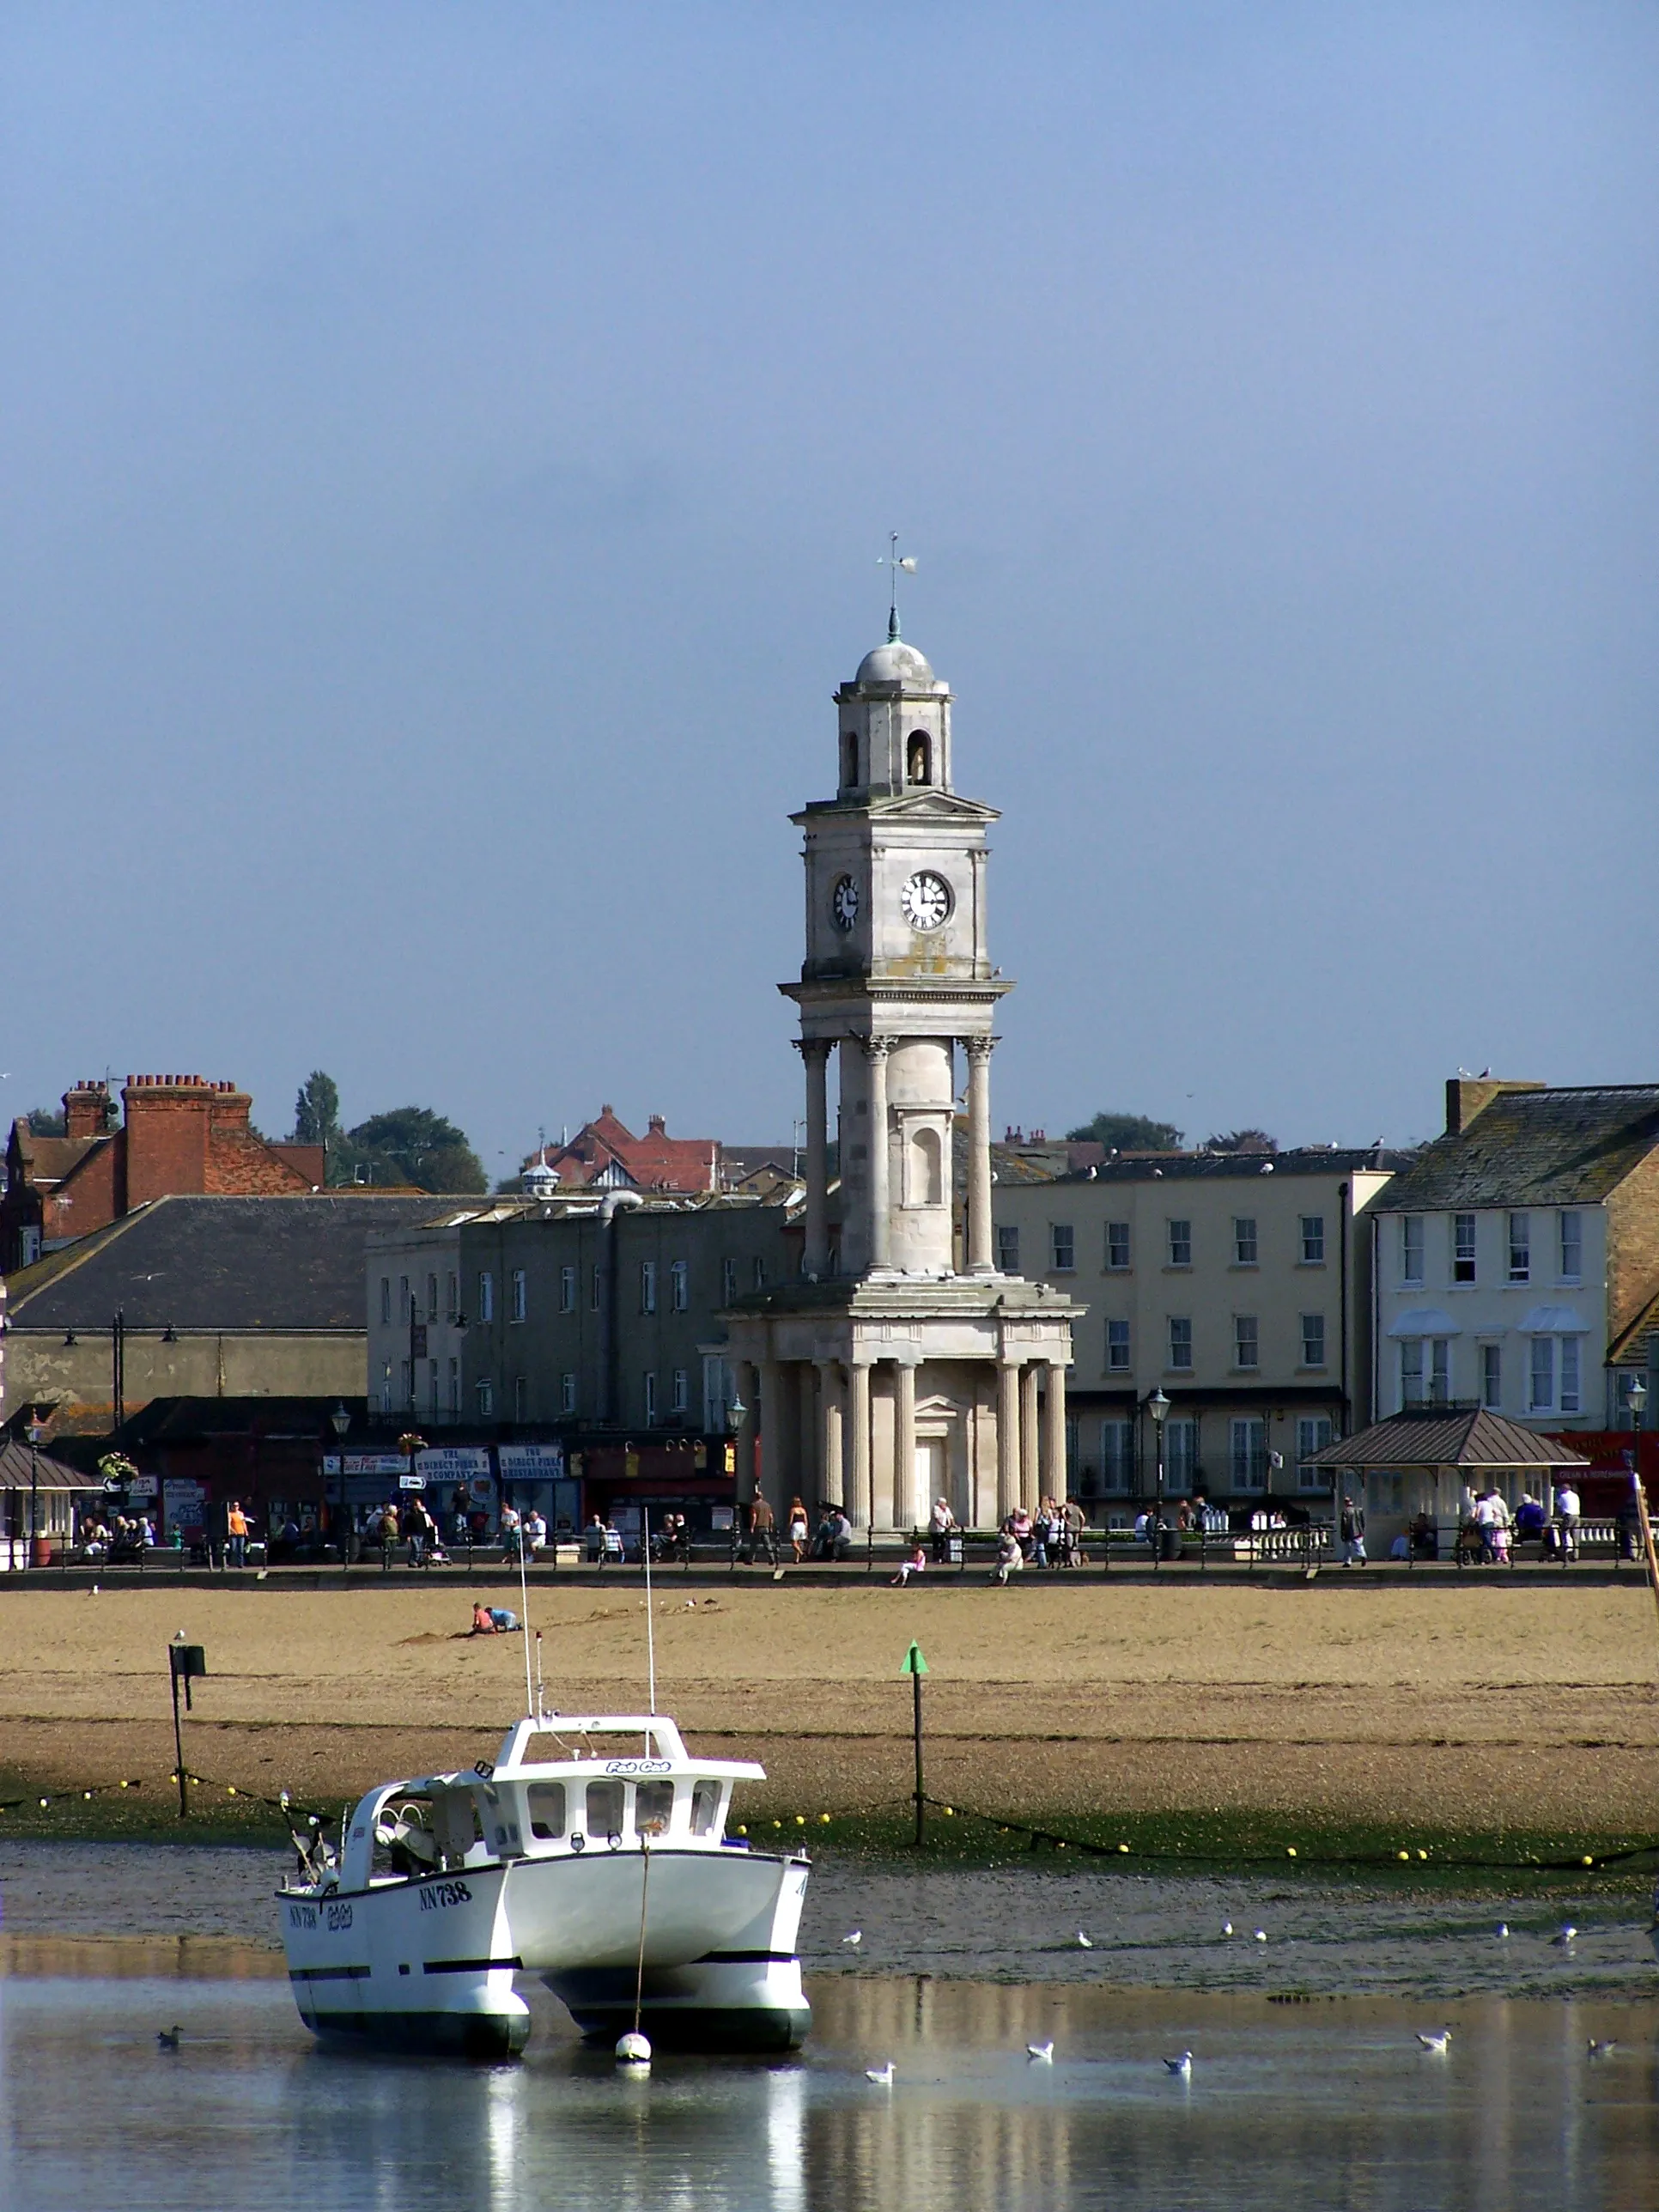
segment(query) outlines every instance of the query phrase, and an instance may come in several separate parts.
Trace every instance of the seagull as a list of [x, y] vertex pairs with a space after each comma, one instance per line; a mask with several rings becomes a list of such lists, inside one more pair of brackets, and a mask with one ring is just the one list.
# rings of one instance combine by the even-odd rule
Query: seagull
[[855, 1929], [844, 1936], [841, 1940], [842, 1945], [846, 1947], [857, 1948], [862, 1943], [862, 1929]]
[[1266, 1929], [1258, 1928], [1254, 1933], [1254, 1940], [1261, 1943], [1266, 1943], [1268, 1940]]
[[1192, 2053], [1188, 2051], [1184, 2051], [1175, 2057], [1165, 2057], [1162, 2062], [1171, 2075], [1182, 2077], [1189, 2077], [1192, 2070]]
[[1606, 2058], [1613, 2054], [1618, 2046], [1612, 2039], [1603, 2039], [1590, 2038], [1588, 2041], [1588, 2057], [1592, 2061]]
[[1417, 2032], [1417, 2040], [1425, 2050], [1442, 2056], [1447, 2055], [1452, 2032], [1449, 2028], [1436, 2032]]
[[1500, 1922], [1496, 1929], [1496, 1935], [1501, 1939], [1508, 1939], [1510, 1933], [1508, 1922]]
[[1224, 1937], [1231, 1937], [1234, 1932], [1233, 1923], [1229, 1920], [1224, 1922], [1222, 1926], [1221, 1933]]
[[1077, 1931], [1077, 1942], [1081, 1948], [1089, 1949], [1093, 1948], [1092, 1940], [1086, 1932], [1080, 1929]]
[[169, 2029], [157, 2032], [157, 2045], [163, 2050], [179, 2051], [181, 2041], [181, 2029], [176, 2023]]
[[1558, 1946], [1570, 1945], [1575, 1938], [1577, 1931], [1572, 1923], [1564, 1923], [1558, 1934], [1551, 1939], [1552, 1943]]
[[1051, 2039], [1041, 2044], [1032, 2043], [1026, 2045], [1026, 2055], [1029, 2060], [1052, 2063], [1054, 2056], [1054, 2042]]
[[890, 2059], [882, 2069], [866, 2069], [866, 2080], [878, 2086], [890, 2088], [893, 2084], [896, 2071], [895, 2063]]

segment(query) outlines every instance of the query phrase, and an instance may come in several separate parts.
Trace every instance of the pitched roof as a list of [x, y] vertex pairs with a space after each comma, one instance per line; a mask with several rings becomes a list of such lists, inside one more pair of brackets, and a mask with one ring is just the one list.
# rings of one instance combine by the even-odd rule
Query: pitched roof
[[41, 1493], [102, 1489], [101, 1478], [89, 1478], [45, 1450], [33, 1453], [27, 1443], [8, 1436], [0, 1443], [0, 1491], [27, 1492], [33, 1487]]
[[179, 1195], [161, 1198], [8, 1279], [9, 1327], [14, 1329], [106, 1330], [118, 1308], [131, 1328], [298, 1331], [362, 1331], [364, 1328], [367, 1232], [427, 1218], [447, 1200], [425, 1194], [416, 1198], [328, 1194], [255, 1198]]
[[1430, 1143], [1392, 1182], [1378, 1201], [1378, 1211], [1401, 1212], [1515, 1205], [1565, 1206], [1598, 1202], [1614, 1188], [1659, 1142], [1659, 1085], [1516, 1090], [1499, 1093], [1458, 1133], [1449, 1133]]
[[1659, 1336], [1659, 1291], [1656, 1293], [1609, 1346], [1607, 1358], [1607, 1365], [1643, 1367], [1649, 1360], [1649, 1339]]
[[1317, 1146], [1286, 1149], [1270, 1155], [1249, 1152], [1128, 1152], [1109, 1156], [1096, 1168], [1085, 1167], [1054, 1179], [1060, 1182], [1138, 1182], [1148, 1180], [1247, 1179], [1267, 1175], [1300, 1176], [1374, 1172], [1397, 1176], [1413, 1158], [1413, 1153], [1377, 1146], [1337, 1148]]
[[108, 1135], [81, 1138], [35, 1134], [27, 1116], [19, 1116], [13, 1123], [13, 1142], [27, 1173], [27, 1179], [36, 1185], [57, 1182], [70, 1174], [91, 1151], [110, 1141]]
[[1339, 1469], [1461, 1468], [1470, 1469], [1552, 1468], [1589, 1465], [1587, 1457], [1484, 1408], [1446, 1408], [1397, 1413], [1313, 1453], [1309, 1462]]

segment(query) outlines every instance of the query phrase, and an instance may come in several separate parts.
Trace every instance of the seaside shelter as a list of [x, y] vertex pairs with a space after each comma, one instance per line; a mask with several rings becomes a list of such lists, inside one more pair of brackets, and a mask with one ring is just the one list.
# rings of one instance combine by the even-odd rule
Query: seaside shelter
[[1550, 1486], [1556, 1474], [1589, 1468], [1583, 1453], [1480, 1407], [1450, 1407], [1396, 1413], [1321, 1449], [1313, 1462], [1332, 1471], [1339, 1499], [1345, 1491], [1364, 1506], [1374, 1555], [1386, 1557], [1389, 1547], [1419, 1515], [1426, 1513], [1436, 1528], [1439, 1557], [1449, 1558], [1476, 1492], [1495, 1486], [1513, 1510], [1526, 1489], [1548, 1504]]
[[103, 1494], [102, 1480], [89, 1477], [46, 1452], [8, 1435], [0, 1441], [0, 1572], [25, 1569], [28, 1563], [31, 1517], [36, 1544], [47, 1546], [52, 1553], [76, 1541], [76, 1517], [88, 1497]]

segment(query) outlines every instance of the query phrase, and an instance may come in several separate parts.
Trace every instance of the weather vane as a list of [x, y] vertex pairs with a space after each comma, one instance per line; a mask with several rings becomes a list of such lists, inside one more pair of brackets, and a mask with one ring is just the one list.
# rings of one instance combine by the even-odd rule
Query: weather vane
[[890, 553], [888, 556], [878, 556], [877, 565], [886, 565], [890, 570], [890, 590], [889, 642], [898, 641], [901, 634], [896, 601], [897, 580], [899, 573], [915, 574], [918, 563], [915, 556], [901, 556], [898, 551], [898, 534], [890, 532]]

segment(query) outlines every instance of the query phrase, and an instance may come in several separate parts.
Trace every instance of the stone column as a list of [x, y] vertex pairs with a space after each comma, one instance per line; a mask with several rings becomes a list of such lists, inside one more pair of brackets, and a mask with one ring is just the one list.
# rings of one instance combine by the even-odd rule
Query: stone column
[[769, 1357], [760, 1363], [761, 1449], [761, 1486], [781, 1528], [789, 1502], [786, 1488], [784, 1427], [784, 1396], [782, 1369], [779, 1362]]
[[893, 1486], [893, 1525], [902, 1529], [914, 1525], [913, 1518], [916, 1455], [915, 1401], [915, 1367], [908, 1358], [898, 1361], [894, 1482]]
[[1044, 1407], [1044, 1457], [1043, 1477], [1048, 1494], [1063, 1506], [1067, 1494], [1066, 1435], [1066, 1372], [1065, 1364], [1056, 1358], [1048, 1362], [1047, 1383]]
[[1022, 1367], [1020, 1382], [1021, 1401], [1020, 1503], [1028, 1512], [1035, 1512], [1039, 1500], [1040, 1462], [1039, 1437], [1038, 1369], [1036, 1361], [1029, 1361]]
[[871, 1370], [868, 1361], [854, 1358], [848, 1369], [849, 1399], [848, 1425], [850, 1434], [850, 1477], [845, 1502], [847, 1512], [855, 1528], [866, 1529], [872, 1525], [872, 1441]]
[[821, 1278], [828, 1273], [828, 1117], [826, 1069], [830, 1044], [828, 1039], [813, 1038], [797, 1041], [806, 1069], [806, 1131], [804, 1272], [810, 1278]]
[[795, 1487], [811, 1512], [823, 1492], [817, 1461], [819, 1438], [816, 1400], [817, 1374], [812, 1365], [804, 1362], [790, 1364], [794, 1400], [793, 1411], [798, 1474]]
[[989, 1061], [994, 1042], [990, 1036], [975, 1036], [963, 1040], [968, 1060], [968, 1191], [966, 1267], [969, 1273], [987, 1273], [994, 1271], [990, 1150], [991, 1146]]
[[841, 1367], [837, 1359], [816, 1360], [818, 1381], [819, 1455], [819, 1481], [823, 1498], [844, 1504], [846, 1496], [843, 1468], [843, 1401]]
[[869, 1132], [871, 1208], [871, 1266], [884, 1269], [890, 1266], [889, 1114], [887, 1102], [886, 1063], [891, 1048], [890, 1040], [872, 1038], [863, 1044], [869, 1068]]
[[997, 1426], [997, 1515], [999, 1525], [1014, 1511], [1020, 1499], [1020, 1423], [1019, 1395], [1020, 1362], [1015, 1358], [1005, 1356], [999, 1359]]

